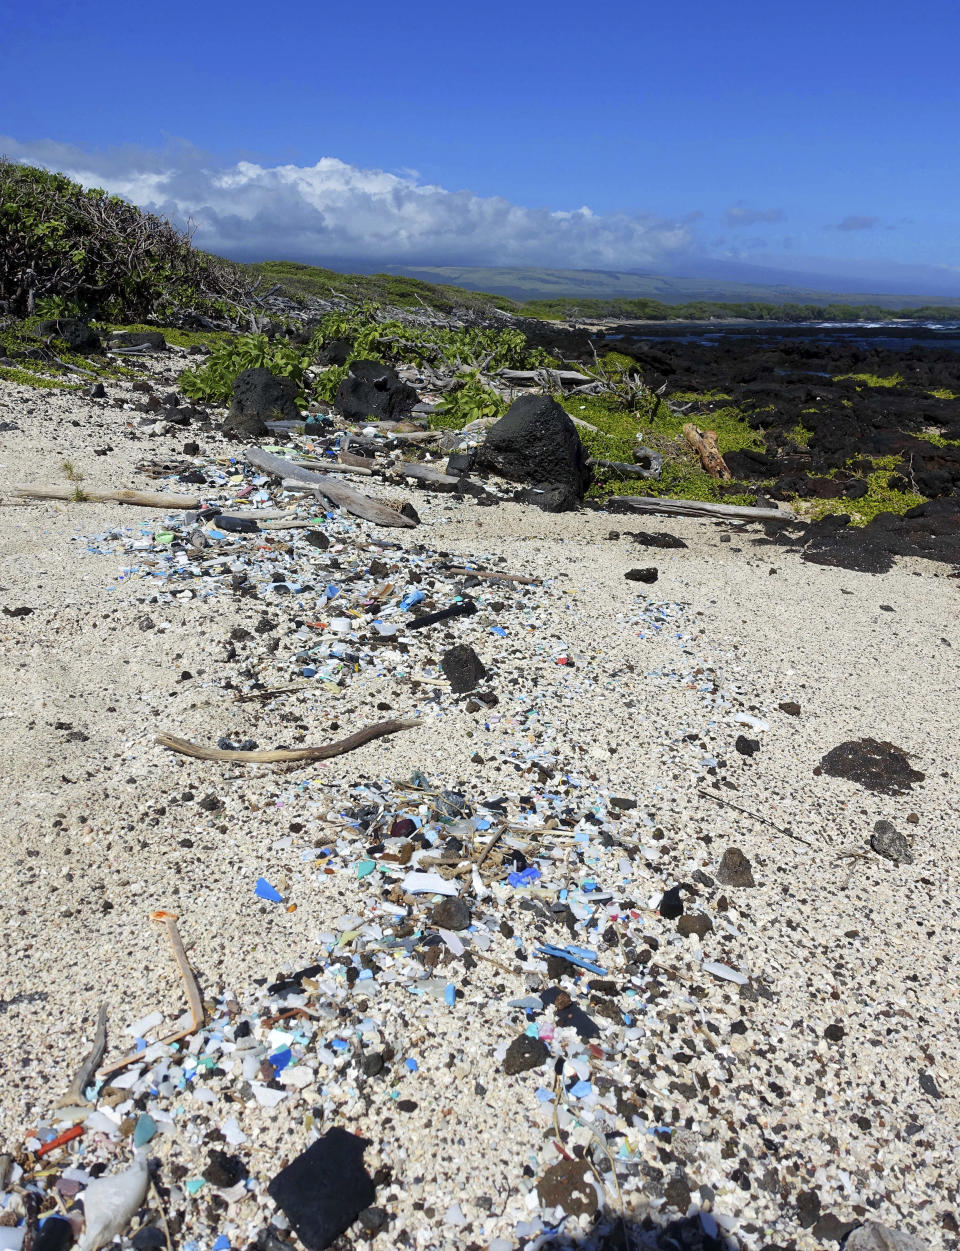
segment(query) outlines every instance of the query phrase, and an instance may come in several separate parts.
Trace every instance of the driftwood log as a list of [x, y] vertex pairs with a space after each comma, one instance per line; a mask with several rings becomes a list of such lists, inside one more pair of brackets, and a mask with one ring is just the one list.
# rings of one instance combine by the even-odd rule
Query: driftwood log
[[248, 448], [243, 453], [244, 459], [250, 464], [276, 477], [293, 480], [305, 487], [322, 494], [326, 499], [350, 513], [375, 524], [411, 528], [418, 523], [326, 474], [320, 474], [304, 468], [287, 459], [257, 448]]
[[409, 478], [440, 491], [454, 491], [460, 484], [462, 479], [448, 474], [436, 467], [416, 462], [403, 461], [395, 464], [394, 471], [397, 475]]
[[606, 506], [615, 510], [631, 511], [641, 513], [659, 513], [682, 516], [698, 516], [721, 519], [756, 521], [770, 521], [788, 524], [799, 520], [792, 511], [785, 509], [730, 505], [701, 501], [639, 496], [620, 496], [608, 498]]
[[682, 429], [683, 435], [689, 445], [697, 454], [705, 471], [715, 478], [730, 480], [732, 475], [719, 451], [716, 431], [702, 431], [692, 423], [686, 423]]
[[168, 493], [149, 493], [126, 489], [101, 491], [92, 488], [49, 486], [19, 486], [12, 489], [16, 497], [41, 500], [45, 499], [97, 503], [110, 502], [154, 508], [178, 510], [194, 510], [202, 507], [202, 501], [194, 496], [185, 496]]
[[414, 728], [421, 723], [416, 719], [393, 719], [376, 723], [361, 729], [343, 739], [325, 745], [292, 749], [260, 750], [234, 750], [206, 747], [167, 733], [158, 734], [156, 740], [159, 745], [173, 751], [201, 760], [222, 761], [247, 764], [326, 760], [347, 753], [377, 739], [405, 730]]
[[611, 471], [622, 477], [629, 477], [641, 479], [656, 479], [660, 477], [662, 463], [662, 459], [651, 463], [649, 467], [634, 463], [617, 462], [599, 459], [600, 460], [591, 459], [590, 464], [596, 467]]

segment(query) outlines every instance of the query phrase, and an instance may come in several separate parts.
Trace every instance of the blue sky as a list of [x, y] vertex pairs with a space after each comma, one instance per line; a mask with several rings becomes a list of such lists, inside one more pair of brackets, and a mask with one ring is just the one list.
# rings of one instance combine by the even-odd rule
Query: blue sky
[[886, 0], [814, 0], [791, 6], [746, 0], [592, 7], [563, 0], [457, 6], [431, 2], [265, 5], [244, 0], [135, 6], [110, 0], [12, 0], [0, 55], [0, 152], [65, 170], [198, 224], [198, 242], [230, 254], [429, 263], [531, 264], [693, 273], [712, 260], [863, 278], [862, 289], [960, 290], [958, 121], [960, 8], [939, 0], [912, 7]]

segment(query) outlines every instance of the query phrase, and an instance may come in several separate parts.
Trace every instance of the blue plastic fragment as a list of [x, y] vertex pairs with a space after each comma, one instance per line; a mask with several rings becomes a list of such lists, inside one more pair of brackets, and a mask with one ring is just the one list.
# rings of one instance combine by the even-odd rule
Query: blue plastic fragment
[[490, 632], [500, 637], [507, 638], [507, 631], [502, 627], [498, 626], [490, 627]]
[[579, 1081], [570, 1089], [569, 1094], [573, 1097], [579, 1099], [585, 1098], [592, 1093], [593, 1089], [592, 1084], [586, 1080]]
[[538, 953], [550, 956], [557, 956], [563, 958], [573, 965], [602, 976], [607, 974], [607, 969], [581, 957], [574, 948], [562, 948], [549, 945], [544, 945], [537, 948]]
[[283, 1071], [292, 1061], [292, 1052], [289, 1047], [285, 1047], [270, 1055], [268, 1058], [276, 1073]]
[[261, 877], [257, 880], [255, 887], [255, 894], [258, 898], [277, 903], [282, 902], [282, 896], [265, 878]]
[[531, 884], [542, 876], [540, 870], [533, 866], [529, 866], [520, 872], [514, 871], [508, 875], [508, 883], [513, 886], [518, 886]]
[[408, 611], [413, 606], [423, 601], [426, 597], [423, 591], [417, 590], [410, 593], [403, 598], [399, 606], [401, 611]]
[[455, 985], [451, 982], [446, 985], [444, 998], [447, 1006], [452, 1007], [455, 1005], [456, 991]]
[[409, 1072], [414, 1072], [418, 1071], [418, 1065], [416, 1060], [412, 1058], [408, 1058], [405, 1062], [405, 1066]]
[[225, 1235], [219, 1235], [212, 1245], [212, 1251], [230, 1251], [231, 1244], [229, 1238]]

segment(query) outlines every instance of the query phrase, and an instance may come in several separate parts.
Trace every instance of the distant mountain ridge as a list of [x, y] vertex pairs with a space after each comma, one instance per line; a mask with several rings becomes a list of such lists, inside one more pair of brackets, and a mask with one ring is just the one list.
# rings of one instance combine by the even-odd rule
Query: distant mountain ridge
[[960, 297], [862, 292], [777, 283], [766, 284], [731, 281], [721, 276], [697, 277], [640, 274], [626, 271], [497, 267], [378, 265], [380, 272], [505, 296], [519, 302], [550, 299], [649, 298], [668, 304], [680, 304], [692, 301], [841, 304], [896, 308], [935, 304], [960, 308]]

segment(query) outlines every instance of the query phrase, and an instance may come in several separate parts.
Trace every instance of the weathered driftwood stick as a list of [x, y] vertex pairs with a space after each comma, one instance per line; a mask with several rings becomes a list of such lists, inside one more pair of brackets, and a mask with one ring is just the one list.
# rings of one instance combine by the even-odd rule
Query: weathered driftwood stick
[[686, 423], [682, 429], [684, 437], [693, 450], [698, 454], [703, 467], [711, 476], [729, 481], [732, 475], [718, 449], [716, 432], [708, 430], [704, 432], [691, 423]]
[[766, 508], [723, 504], [692, 500], [685, 500], [638, 496], [618, 496], [609, 498], [606, 502], [607, 507], [622, 508], [641, 513], [661, 513], [684, 516], [701, 516], [722, 519], [737, 519], [751, 521], [771, 521], [787, 524], [797, 520], [796, 515], [788, 509]]
[[502, 369], [497, 372], [497, 377], [512, 382], [536, 384], [543, 381], [545, 375], [564, 383], [584, 383], [592, 381], [589, 376], [575, 371], [564, 370], [544, 369], [530, 371], [507, 369]]
[[394, 468], [395, 473], [402, 476], [442, 490], [452, 491], [460, 485], [461, 479], [447, 474], [442, 470], [436, 467], [416, 462], [403, 461], [398, 463]]
[[112, 491], [103, 491], [82, 487], [36, 486], [18, 486], [13, 489], [13, 494], [21, 498], [62, 500], [74, 502], [111, 502], [155, 508], [180, 509], [189, 510], [202, 508], [202, 503], [196, 496], [185, 496], [168, 493], [148, 493], [125, 489]]
[[93, 1082], [97, 1070], [103, 1058], [106, 1047], [106, 1004], [100, 1006], [92, 1048], [81, 1063], [66, 1093], [54, 1103], [54, 1107], [82, 1107], [86, 1104], [85, 1091]]
[[[170, 941], [184, 982], [191, 1014], [191, 1025], [160, 1040], [165, 1046], [182, 1040], [202, 1028], [205, 1021], [205, 1014], [200, 993], [176, 925], [177, 915], [161, 910], [150, 913], [150, 921], [165, 923]], [[114, 1073], [143, 1058], [141, 1051], [135, 1051], [126, 1055], [103, 1070], [105, 1075]]]
[[350, 452], [344, 448], [339, 454], [339, 461], [341, 465], [365, 469], [371, 472], [375, 467], [375, 459], [358, 455]]
[[539, 580], [528, 576], [483, 569], [473, 569], [457, 566], [442, 566], [446, 572], [456, 575], [473, 576], [481, 579], [510, 581], [526, 585], [537, 585]]
[[372, 475], [372, 469], [365, 466], [357, 466], [347, 462], [335, 461], [327, 459], [304, 459], [296, 462], [300, 467], [324, 472], [350, 474], [368, 476]]
[[317, 490], [333, 503], [343, 508], [348, 512], [376, 524], [406, 528], [413, 528], [417, 523], [328, 475], [322, 475], [301, 467], [284, 458], [257, 448], [248, 448], [243, 452], [246, 462], [280, 479], [293, 479], [310, 488]]
[[591, 465], [615, 472], [622, 477], [632, 477], [642, 479], [659, 478], [659, 468], [645, 468], [638, 464], [591, 459]]
[[202, 760], [225, 761], [248, 764], [323, 760], [345, 754], [377, 739], [405, 730], [414, 728], [421, 723], [416, 719], [394, 719], [376, 723], [361, 729], [343, 739], [321, 746], [287, 749], [243, 751], [204, 747], [173, 735], [162, 733], [156, 739], [158, 744], [176, 752]]

